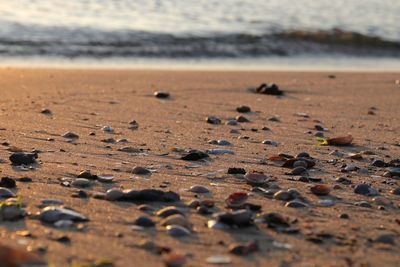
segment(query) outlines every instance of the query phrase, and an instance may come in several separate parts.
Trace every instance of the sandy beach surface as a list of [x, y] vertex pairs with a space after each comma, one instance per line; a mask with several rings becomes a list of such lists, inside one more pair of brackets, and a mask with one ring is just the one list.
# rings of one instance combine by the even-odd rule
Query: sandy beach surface
[[[118, 266], [165, 266], [163, 259], [175, 253], [186, 256], [186, 266], [214, 266], [212, 256], [224, 256], [215, 259], [229, 261], [224, 266], [398, 266], [400, 258], [400, 178], [396, 174], [400, 156], [400, 96], [399, 73], [316, 72], [312, 73], [290, 72], [95, 70], [16, 69], [2, 68], [0, 72], [0, 140], [1, 176], [16, 180], [16, 188], [9, 189], [20, 196], [25, 214], [22, 218], [0, 221], [1, 244], [37, 253], [52, 266], [106, 266], [106, 262]], [[247, 226], [223, 224], [227, 229], [213, 229], [206, 225], [215, 218], [212, 213], [233, 211], [226, 207], [226, 197], [235, 192], [247, 192], [249, 205], [242, 205], [239, 209], [252, 208]], [[128, 200], [109, 201], [102, 198], [110, 188], [140, 190], [150, 188], [178, 193], [181, 200], [175, 202]], [[88, 217], [88, 222], [76, 222], [65, 228], [58, 228], [37, 215], [48, 205], [42, 200], [58, 199], [65, 208], [72, 209]], [[281, 153], [293, 156], [306, 151], [316, 165], [297, 175], [287, 175], [294, 169], [282, 167], [270, 158]], [[168, 232], [156, 211], [172, 205], [185, 215], [189, 235], [176, 238], [182, 229]], [[228, 174], [227, 170], [232, 167], [264, 173], [269, 179], [257, 189], [247, 183], [243, 175]], [[38, 152], [37, 163], [26, 167], [12, 166], [8, 156], [20, 150]], [[324, 128], [318, 134], [326, 138], [351, 134], [354, 138], [351, 146], [319, 145], [316, 126]], [[196, 161], [187, 161], [180, 158], [191, 149], [205, 151], [213, 149], [229, 150], [235, 154], [214, 155], [209, 152], [209, 158]], [[282, 96], [257, 94], [246, 89], [264, 83], [275, 83], [286, 93]], [[94, 180], [76, 182], [77, 175], [84, 169], [101, 176], [110, 175], [115, 179], [110, 183]], [[200, 201], [207, 199], [216, 202], [214, 207], [191, 208], [187, 204], [196, 199]], [[139, 216], [147, 216], [156, 226], [141, 229], [133, 224]], [[131, 171], [137, 165], [151, 170], [152, 175], [138, 175]], [[225, 123], [240, 114], [250, 121], [231, 125]], [[210, 193], [196, 193], [188, 190], [194, 185], [204, 185]], [[234, 244], [242, 244], [246, 255], [231, 254]], [[321, 189], [331, 191], [318, 196], [309, 189], [316, 185], [324, 185]], [[168, 99], [155, 98], [152, 93], [158, 90], [170, 92]], [[211, 139], [230, 141], [230, 146], [210, 144]], [[221, 124], [206, 123], [207, 116], [219, 117]], [[243, 105], [251, 107], [250, 113], [239, 113], [236, 108]], [[286, 207], [290, 201], [305, 205], [300, 208]], [[355, 193], [356, 186], [366, 183], [369, 187], [359, 189], [363, 194]], [[76, 133], [80, 138], [64, 138], [66, 132]], [[384, 165], [372, 166], [373, 160], [382, 160]], [[138, 129], [130, 129], [133, 119], [138, 123]], [[271, 213], [283, 216], [271, 222]], [[246, 242], [253, 242], [254, 249], [245, 246]], [[113, 132], [104, 131], [104, 126], [112, 127]], [[280, 189], [280, 196], [273, 196]]]

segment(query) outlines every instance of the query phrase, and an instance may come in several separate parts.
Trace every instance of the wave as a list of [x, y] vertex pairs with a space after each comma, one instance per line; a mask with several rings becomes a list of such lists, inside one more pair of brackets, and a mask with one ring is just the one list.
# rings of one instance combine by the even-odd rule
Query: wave
[[70, 58], [84, 57], [97, 58], [122, 57], [182, 58], [229, 58], [277, 56], [288, 57], [304, 55], [330, 55], [339, 54], [363, 57], [367, 56], [386, 57], [400, 57], [400, 42], [382, 39], [378, 37], [365, 35], [355, 32], [349, 32], [338, 29], [315, 31], [294, 30], [290, 31], [271, 32], [263, 34], [245, 34], [247, 33], [196, 35], [180, 35], [123, 30], [113, 31], [103, 31], [92, 29], [41, 28], [34, 30], [25, 27], [18, 35], [9, 33], [0, 35], [0, 56], [52, 56]]

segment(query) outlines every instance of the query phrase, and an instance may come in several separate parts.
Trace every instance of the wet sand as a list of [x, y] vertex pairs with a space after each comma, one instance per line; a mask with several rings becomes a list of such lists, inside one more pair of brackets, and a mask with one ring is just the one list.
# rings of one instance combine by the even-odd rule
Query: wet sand
[[[15, 190], [21, 197], [28, 215], [23, 219], [11, 222], [0, 222], [1, 242], [37, 251], [54, 266], [68, 266], [73, 263], [93, 262], [102, 259], [110, 259], [117, 266], [163, 266], [162, 257], [137, 246], [143, 240], [149, 240], [178, 252], [187, 253], [189, 266], [214, 266], [206, 263], [206, 258], [213, 255], [225, 255], [231, 258], [232, 263], [226, 266], [397, 266], [399, 261], [399, 243], [400, 197], [389, 192], [399, 186], [399, 180], [383, 176], [385, 168], [369, 167], [373, 159], [380, 159], [386, 162], [400, 157], [400, 86], [394, 82], [400, 79], [400, 73], [344, 73], [175, 71], [18, 69], [1, 69], [0, 74], [0, 141], [9, 143], [0, 150], [1, 175], [14, 178], [29, 177], [34, 181], [28, 183], [18, 182]], [[91, 196], [97, 192], [105, 192], [110, 188], [136, 189], [155, 188], [174, 191], [180, 194], [182, 201], [172, 204], [181, 208], [194, 226], [191, 236], [180, 238], [170, 237], [158, 223], [155, 228], [138, 231], [131, 230], [132, 222], [142, 214], [134, 203], [96, 199]], [[231, 193], [239, 191], [250, 193], [249, 202], [262, 205], [262, 212], [277, 212], [290, 218], [298, 233], [281, 233], [269, 228], [265, 224], [223, 231], [207, 228], [207, 221], [212, 217], [197, 214], [196, 210], [186, 207], [186, 203], [196, 198], [196, 194], [186, 191], [195, 184], [207, 186], [212, 193], [204, 195], [197, 194], [198, 199], [211, 198], [217, 203], [213, 211], [226, 211], [224, 200]], [[264, 186], [277, 185], [283, 189], [296, 188], [309, 202], [309, 207], [300, 209], [284, 207], [285, 201], [270, 199], [260, 194], [251, 192], [251, 187], [240, 177], [227, 174], [228, 167], [237, 167], [264, 172], [276, 180]], [[309, 187], [314, 184], [295, 181], [285, 173], [291, 170], [273, 165], [267, 158], [282, 152], [293, 155], [303, 151], [307, 152], [316, 160], [316, 166], [308, 171], [310, 177], [319, 178], [333, 189], [327, 197], [318, 197], [311, 193]], [[86, 215], [91, 221], [79, 225], [76, 230], [60, 230], [40, 222], [35, 216], [43, 199], [60, 199], [68, 207]], [[114, 183], [91, 182], [90, 186], [83, 189], [89, 194], [88, 198], [70, 197], [79, 188], [62, 186], [60, 178], [73, 177], [83, 170], [90, 170], [96, 174], [112, 174], [115, 178]], [[28, 151], [39, 150], [39, 166], [36, 170], [18, 171], [13, 169], [8, 159], [10, 145]], [[235, 155], [211, 155], [209, 160], [201, 162], [182, 161], [179, 153], [170, 150], [175, 147], [201, 150], [221, 148], [233, 150]], [[318, 146], [314, 127], [317, 123], [328, 129], [323, 134], [328, 137], [350, 134], [354, 137], [354, 145], [347, 147]], [[383, 210], [368, 196], [355, 194], [353, 186], [365, 182], [373, 185], [389, 203]], [[229, 254], [228, 247], [232, 242], [245, 242], [258, 240], [260, 249], [247, 257]], [[257, 94], [247, 91], [248, 87], [258, 86], [262, 82], [274, 82], [286, 93], [281, 97]], [[233, 127], [223, 123], [239, 114], [235, 108], [241, 105], [251, 106], [252, 113], [241, 114], [251, 121]], [[150, 177], [132, 177], [131, 168], [139, 165], [155, 171]], [[329, 155], [335, 149], [345, 153], [368, 151], [358, 160]], [[341, 166], [345, 163], [368, 169], [368, 174], [357, 172], [341, 173]], [[220, 147], [207, 143], [211, 139], [225, 139], [233, 144], [228, 147]], [[100, 141], [107, 138], [128, 138], [128, 144], [108, 144]], [[172, 96], [167, 100], [157, 99], [151, 94], [156, 90], [168, 91]], [[70, 142], [60, 135], [69, 131], [79, 134], [79, 140]], [[204, 120], [208, 116], [217, 116], [224, 122], [220, 125], [211, 125]], [[393, 236], [394, 244], [376, 242], [376, 238], [388, 234]], [[331, 199], [337, 204], [332, 207], [319, 207], [319, 199]], [[117, 150], [127, 146], [142, 149], [142, 153], [128, 153]], [[347, 177], [353, 184], [335, 186], [337, 177]], [[371, 208], [355, 206], [355, 202], [364, 200], [372, 204]], [[128, 129], [131, 120], [136, 120], [140, 126], [136, 131]], [[32, 237], [23, 237], [17, 234], [17, 230], [28, 230]], [[171, 204], [149, 202], [156, 210]], [[104, 126], [111, 126], [116, 133], [106, 133], [100, 129]], [[260, 142], [267, 139], [277, 142], [278, 146], [265, 145]], [[52, 115], [41, 114], [43, 108], [51, 109]], [[267, 120], [273, 116], [279, 116], [280, 122]], [[71, 242], [60, 242], [60, 237], [68, 237]], [[338, 218], [343, 213], [349, 214], [349, 219]], [[372, 107], [376, 108], [373, 116], [367, 113]], [[310, 118], [305, 118], [296, 113], [306, 113]], [[148, 216], [157, 222], [161, 220], [156, 216]], [[239, 134], [230, 133], [231, 129], [238, 129]], [[261, 130], [265, 125], [270, 131]], [[336, 165], [328, 160], [337, 160]]]

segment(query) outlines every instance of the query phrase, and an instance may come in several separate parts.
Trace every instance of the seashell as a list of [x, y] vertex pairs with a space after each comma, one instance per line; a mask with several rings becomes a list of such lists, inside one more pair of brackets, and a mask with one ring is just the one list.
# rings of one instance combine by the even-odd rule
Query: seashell
[[189, 230], [184, 227], [177, 225], [168, 225], [166, 228], [168, 234], [174, 237], [180, 237], [187, 236], [191, 234]]
[[247, 183], [253, 186], [260, 186], [266, 183], [269, 179], [269, 177], [265, 175], [261, 172], [257, 172], [253, 171], [254, 172], [248, 172], [244, 175], [244, 179], [245, 179]]
[[98, 181], [106, 183], [110, 183], [114, 180], [114, 176], [110, 174], [101, 174], [103, 175], [99, 175], [97, 176], [98, 180]]
[[244, 192], [237, 192], [230, 194], [226, 200], [225, 201], [225, 202], [229, 208], [237, 208], [241, 206], [246, 202], [248, 198], [248, 194]]
[[325, 185], [315, 185], [310, 188], [310, 189], [313, 194], [320, 196], [324, 196], [329, 194], [331, 190], [329, 186]]
[[190, 187], [189, 191], [195, 193], [208, 193], [210, 192], [208, 188], [204, 186], [200, 185], [194, 185]]
[[71, 220], [75, 222], [84, 222], [89, 220], [88, 218], [81, 214], [75, 211], [63, 208], [51, 206], [47, 207], [46, 207], [40, 212], [39, 217], [42, 222], [49, 223], [54, 223], [60, 220]]

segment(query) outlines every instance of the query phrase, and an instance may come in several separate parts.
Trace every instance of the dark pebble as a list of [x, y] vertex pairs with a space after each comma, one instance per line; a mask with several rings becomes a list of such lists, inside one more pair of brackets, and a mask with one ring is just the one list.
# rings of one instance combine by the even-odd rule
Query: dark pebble
[[38, 158], [38, 154], [36, 153], [32, 153], [16, 152], [18, 153], [13, 153], [9, 158], [12, 163], [12, 165], [23, 165], [21, 164], [27, 165], [35, 163], [37, 158]]
[[334, 180], [338, 183], [339, 183], [347, 185], [349, 185], [353, 182], [352, 181], [344, 177], [339, 177]]
[[391, 234], [384, 234], [379, 236], [373, 241], [376, 243], [382, 243], [391, 245], [395, 245], [395, 236]]
[[349, 219], [350, 218], [348, 214], [344, 213], [343, 213], [339, 215], [339, 218], [344, 219]]
[[250, 122], [250, 120], [243, 116], [240, 115], [235, 118], [237, 122], [243, 123], [244, 122]]
[[153, 227], [155, 226], [155, 222], [149, 218], [144, 216], [141, 216], [137, 218], [134, 222], [134, 224], [142, 227]]
[[378, 195], [378, 191], [374, 188], [366, 184], [358, 184], [354, 189], [354, 193], [369, 196], [374, 196]]
[[310, 158], [310, 157], [309, 153], [305, 152], [300, 152], [302, 153], [297, 154], [296, 158]]
[[207, 153], [197, 150], [190, 150], [189, 153], [181, 157], [182, 160], [191, 161], [195, 161], [200, 160], [206, 158], [210, 157], [209, 156]]
[[77, 175], [77, 178], [84, 178], [88, 179], [93, 180], [97, 179], [97, 175], [92, 174], [89, 170], [84, 170], [86, 171], [83, 171]]
[[164, 98], [169, 98], [170, 96], [171, 95], [167, 92], [163, 91], [157, 91], [152, 94], [157, 98], [166, 99]]
[[228, 174], [246, 174], [246, 170], [244, 168], [240, 168], [232, 167], [233, 168], [228, 168]]
[[207, 123], [214, 124], [220, 124], [222, 123], [221, 119], [218, 118], [214, 116], [210, 116], [206, 118]]
[[22, 177], [17, 180], [20, 182], [28, 183], [33, 181], [32, 178], [28, 177]]
[[251, 112], [251, 108], [247, 106], [240, 106], [235, 109], [240, 113], [246, 113]]
[[281, 90], [279, 88], [276, 84], [266, 84], [264, 83], [255, 89], [256, 93], [263, 94], [271, 95], [275, 95], [278, 96], [283, 95], [284, 92]]
[[314, 128], [318, 131], [324, 131], [324, 127], [323, 127], [320, 125], [315, 125]]
[[0, 181], [0, 187], [10, 188], [14, 188], [16, 187], [16, 183], [14, 179], [7, 177], [2, 177]]
[[386, 163], [384, 161], [380, 160], [374, 160], [371, 164], [372, 166], [379, 167], [385, 167]]

